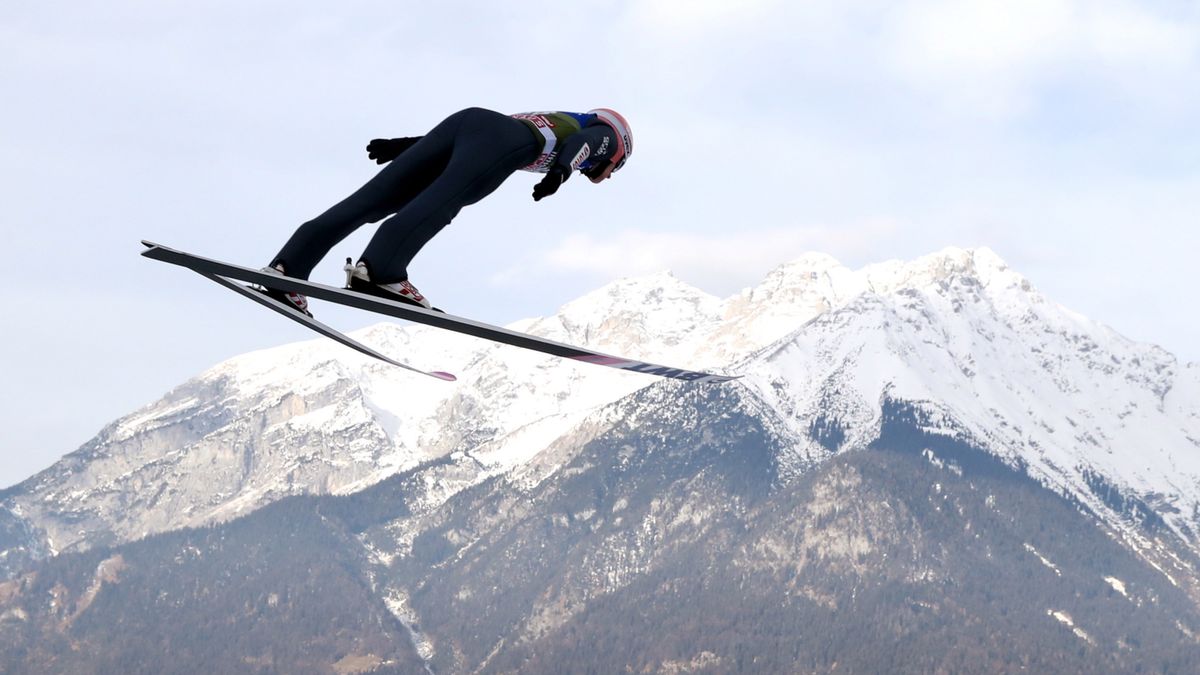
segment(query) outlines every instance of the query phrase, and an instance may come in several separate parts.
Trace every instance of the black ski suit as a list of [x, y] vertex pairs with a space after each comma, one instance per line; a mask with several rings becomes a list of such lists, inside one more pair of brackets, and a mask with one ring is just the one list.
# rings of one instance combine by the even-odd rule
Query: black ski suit
[[[391, 216], [380, 226], [359, 259], [366, 263], [372, 282], [382, 284], [407, 280], [407, 267], [419, 250], [456, 216], [463, 207], [478, 202], [499, 187], [511, 174], [536, 162], [543, 149], [543, 136], [526, 121], [489, 110], [471, 107], [451, 115], [385, 166], [378, 174], [350, 196], [298, 228], [271, 264], [282, 264], [288, 276], [307, 279], [313, 268], [335, 245], [361, 226]], [[602, 123], [581, 129], [566, 140], [553, 160], [569, 165], [585, 142], [594, 148], [608, 147], [613, 130]]]

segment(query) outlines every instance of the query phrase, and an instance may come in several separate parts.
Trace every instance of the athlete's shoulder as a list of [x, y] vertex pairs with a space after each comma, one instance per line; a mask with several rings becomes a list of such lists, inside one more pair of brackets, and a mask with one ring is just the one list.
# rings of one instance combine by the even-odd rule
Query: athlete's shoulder
[[535, 126], [555, 129], [557, 133], [578, 131], [597, 118], [594, 114], [565, 111], [537, 111], [511, 114], [512, 117], [532, 122]]

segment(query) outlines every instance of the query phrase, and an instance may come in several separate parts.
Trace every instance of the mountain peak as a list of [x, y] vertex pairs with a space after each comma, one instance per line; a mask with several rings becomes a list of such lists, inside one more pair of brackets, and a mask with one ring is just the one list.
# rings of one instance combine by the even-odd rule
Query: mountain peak
[[569, 312], [578, 307], [593, 308], [610, 306], [614, 304], [623, 305], [634, 299], [681, 297], [712, 297], [706, 293], [682, 281], [671, 270], [662, 270], [651, 274], [620, 278], [582, 296], [564, 305], [560, 310]]
[[685, 341], [704, 326], [719, 320], [721, 300], [680, 280], [672, 272], [664, 270], [656, 273], [616, 280], [564, 305], [553, 316], [514, 323], [514, 328], [584, 346], [602, 346], [608, 349], [627, 349], [629, 356], [650, 355], [653, 351], [673, 346]]
[[911, 261], [893, 260], [868, 266], [860, 271], [869, 289], [877, 292], [888, 293], [904, 288], [916, 288], [943, 284], [955, 278], [969, 278], [984, 286], [999, 284], [1006, 286], [1018, 286], [1030, 291], [1031, 285], [1022, 276], [1013, 272], [1001, 257], [988, 247], [971, 248], [947, 247], [937, 252], [923, 256]]
[[1009, 265], [994, 251], [987, 247], [964, 248], [956, 247], [948, 247], [935, 253], [916, 259], [910, 266], [916, 268], [926, 265], [934, 266], [938, 265], [945, 274], [968, 274], [983, 279], [1010, 271]]
[[819, 252], [807, 252], [799, 257], [778, 266], [768, 274], [766, 278], [773, 278], [779, 276], [802, 275], [814, 272], [823, 272], [844, 267], [841, 262], [831, 255]]

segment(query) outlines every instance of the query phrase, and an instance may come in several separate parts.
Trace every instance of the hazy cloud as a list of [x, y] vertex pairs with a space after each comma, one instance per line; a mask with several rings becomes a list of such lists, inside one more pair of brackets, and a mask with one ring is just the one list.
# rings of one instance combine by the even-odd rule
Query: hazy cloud
[[1137, 92], [1163, 84], [1199, 65], [1200, 23], [1196, 16], [1167, 18], [1147, 6], [1114, 0], [917, 0], [901, 4], [885, 42], [887, 62], [897, 74], [914, 86], [937, 90], [943, 102], [966, 112], [1004, 116], [1027, 112], [1047, 85], [1081, 80], [1093, 85]]

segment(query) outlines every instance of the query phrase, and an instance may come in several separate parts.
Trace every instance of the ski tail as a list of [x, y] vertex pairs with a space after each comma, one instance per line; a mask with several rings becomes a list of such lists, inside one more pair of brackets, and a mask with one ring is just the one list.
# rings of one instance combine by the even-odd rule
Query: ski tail
[[234, 291], [266, 307], [311, 329], [320, 334], [361, 353], [397, 367], [445, 381], [456, 381], [456, 375], [442, 371], [426, 371], [395, 360], [359, 342], [339, 331], [295, 309], [277, 301], [262, 293], [220, 276], [206, 272], [196, 271], [202, 276], [224, 287]]

